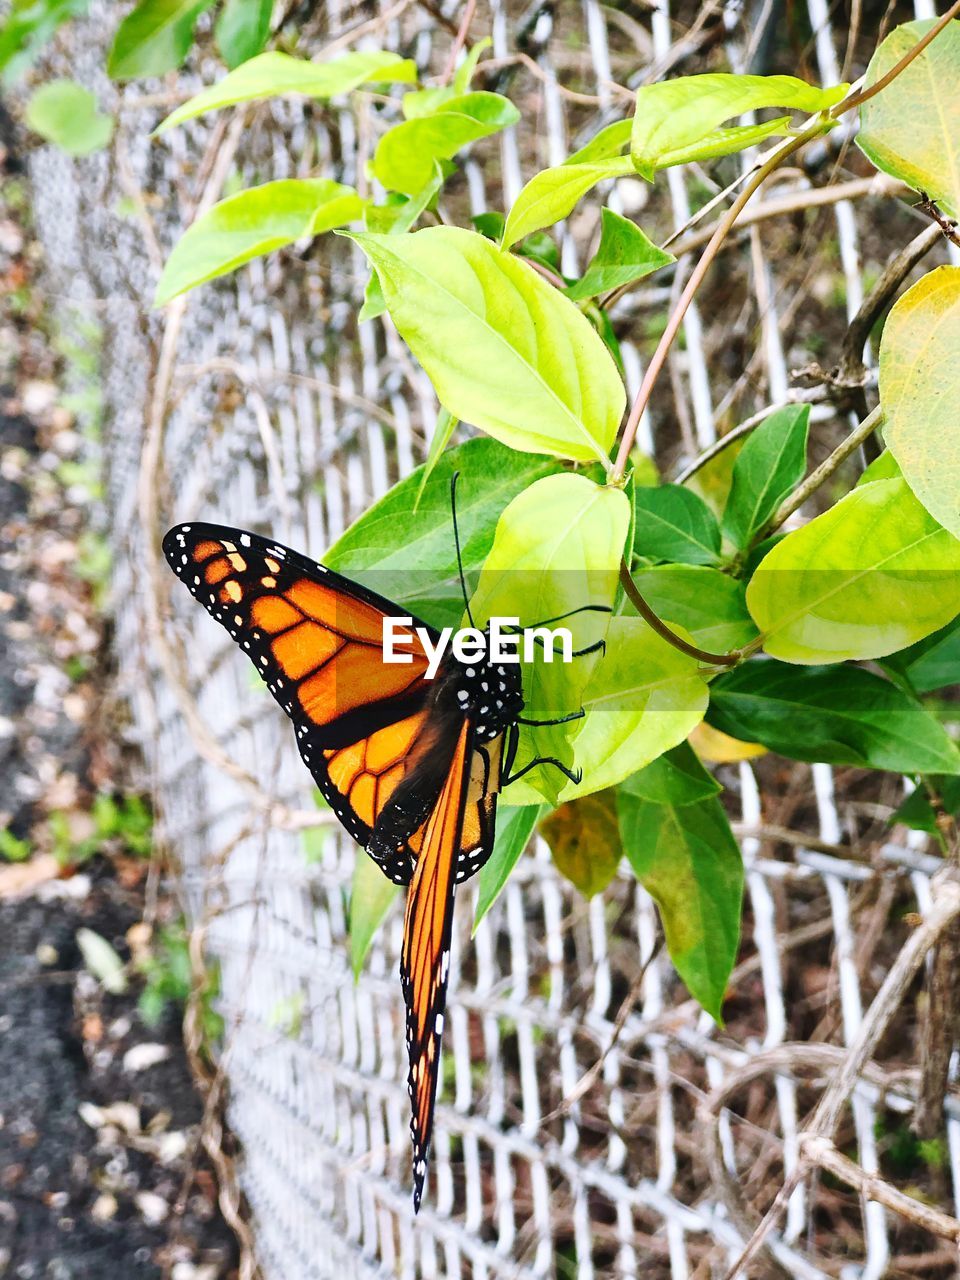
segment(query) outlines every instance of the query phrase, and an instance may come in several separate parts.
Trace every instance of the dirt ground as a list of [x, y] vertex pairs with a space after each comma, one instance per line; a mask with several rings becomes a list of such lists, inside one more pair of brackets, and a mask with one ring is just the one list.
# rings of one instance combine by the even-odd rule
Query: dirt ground
[[[140, 1009], [145, 967], [157, 967], [156, 939], [179, 912], [149, 876], [149, 834], [125, 817], [115, 831], [97, 814], [98, 796], [110, 813], [150, 814], [136, 791], [110, 698], [108, 569], [96, 538], [97, 484], [90, 406], [77, 399], [78, 359], [65, 348], [43, 291], [43, 266], [30, 230], [29, 191], [9, 123], [0, 110], [0, 778], [0, 1240], [0, 1278], [220, 1280], [236, 1274], [237, 1245], [219, 1210], [217, 1187], [208, 1163], [198, 1155], [203, 1106], [189, 1069], [181, 1032], [182, 1004], [160, 1000], [148, 1023]], [[83, 953], [80, 939], [105, 945], [109, 965]]]

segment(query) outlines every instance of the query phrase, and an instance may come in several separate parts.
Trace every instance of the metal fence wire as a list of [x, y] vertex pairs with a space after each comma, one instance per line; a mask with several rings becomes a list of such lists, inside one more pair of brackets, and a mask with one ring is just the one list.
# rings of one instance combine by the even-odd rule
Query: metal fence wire
[[[387, 322], [355, 323], [367, 271], [354, 247], [331, 238], [257, 261], [158, 314], [148, 304], [161, 262], [206, 191], [317, 171], [364, 186], [364, 163], [385, 124], [374, 94], [325, 106], [284, 100], [233, 116], [206, 116], [151, 141], [148, 133], [177, 102], [221, 73], [205, 33], [180, 76], [117, 90], [102, 71], [117, 13], [101, 0], [47, 54], [44, 74], [71, 74], [120, 115], [112, 151], [78, 161], [39, 146], [31, 159], [37, 214], [60, 324], [100, 353], [118, 671], [190, 915], [220, 971], [226, 1081], [259, 1262], [269, 1280], [363, 1277], [722, 1277], [796, 1157], [799, 1128], [907, 935], [903, 911], [928, 909], [937, 860], [920, 842], [891, 835], [877, 816], [901, 799], [874, 776], [767, 759], [720, 767], [748, 868], [745, 939], [721, 1030], [688, 999], [663, 952], [652, 959], [659, 927], [651, 900], [627, 874], [588, 903], [560, 877], [538, 841], [472, 939], [473, 885], [460, 892], [431, 1179], [420, 1216], [412, 1213], [398, 911], [390, 916], [356, 985], [348, 963], [346, 901], [357, 850], [334, 827], [313, 827], [309, 785], [286, 722], [222, 631], [163, 575], [155, 539], [171, 523], [198, 517], [250, 526], [320, 555], [352, 520], [424, 457], [437, 411], [432, 390]], [[523, 112], [520, 126], [475, 146], [445, 197], [454, 215], [508, 207], [525, 179], [631, 108], [619, 86], [706, 69], [804, 72], [827, 83], [862, 73], [884, 13], [855, 5], [860, 37], [822, 0], [795, 7], [732, 0], [705, 5], [479, 0], [471, 35], [493, 37], [482, 86], [510, 92]], [[639, 438], [666, 474], [739, 420], [787, 396], [792, 374], [859, 306], [862, 277], [910, 234], [909, 216], [869, 197], [816, 209], [748, 230], [715, 266]], [[823, 1180], [797, 1190], [754, 1275], [876, 1277], [898, 1268], [939, 1275], [938, 1243], [880, 1207]], [[330, 0], [302, 7], [302, 49], [385, 47], [415, 58], [424, 76], [442, 68], [461, 9], [455, 1]], [[655, 186], [625, 181], [583, 204], [560, 231], [565, 270], [581, 266], [605, 200], [662, 240], [737, 173], [749, 156], [724, 162], [718, 173], [672, 168]], [[901, 1014], [845, 1116], [844, 1146], [868, 1173], [882, 1167], [885, 1137], [907, 1126], [917, 1059], [912, 1014]], [[636, 392], [650, 340], [691, 264], [685, 256], [670, 283], [637, 288], [617, 311], [629, 392]], [[763, 197], [804, 192], [857, 164], [835, 137], [802, 169], [781, 174]], [[960, 1209], [960, 1111], [950, 1102], [943, 1208]], [[813, 407], [814, 449], [824, 455], [847, 423], [826, 402]], [[928, 16], [925, 0], [891, 17]]]

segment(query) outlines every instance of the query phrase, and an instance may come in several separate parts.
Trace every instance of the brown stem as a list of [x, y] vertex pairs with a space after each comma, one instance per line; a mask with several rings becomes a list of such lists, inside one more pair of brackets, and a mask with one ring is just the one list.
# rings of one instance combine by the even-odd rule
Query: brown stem
[[822, 127], [818, 122], [780, 147], [760, 166], [722, 218], [690, 276], [674, 309], [647, 369], [623, 431], [615, 465], [610, 478], [610, 483], [617, 483], [624, 476], [639, 424], [655, 383], [662, 369], [688, 309], [713, 260], [746, 204], [766, 179], [786, 158], [822, 132]]
[[458, 57], [466, 42], [476, 7], [476, 0], [467, 0], [462, 18], [443, 72], [438, 83], [441, 87], [449, 84], [453, 78], [456, 68]]
[[626, 560], [621, 560], [619, 579], [625, 593], [640, 615], [657, 634], [675, 648], [689, 656], [709, 665], [735, 666], [743, 656], [739, 651], [724, 654], [716, 654], [701, 649], [687, 642], [670, 629], [653, 610], [643, 597], [633, 580]]

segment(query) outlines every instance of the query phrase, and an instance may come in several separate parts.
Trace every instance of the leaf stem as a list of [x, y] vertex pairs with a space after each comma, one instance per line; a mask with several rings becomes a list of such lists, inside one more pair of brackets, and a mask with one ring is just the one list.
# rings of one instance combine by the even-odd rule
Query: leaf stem
[[725, 654], [716, 654], [701, 649], [684, 640], [667, 626], [659, 617], [643, 597], [632, 578], [626, 559], [621, 559], [619, 579], [625, 593], [640, 615], [659, 636], [672, 646], [687, 655], [709, 665], [734, 666], [741, 660], [742, 655], [738, 650]]
[[681, 295], [668, 320], [667, 325], [648, 366], [623, 431], [614, 469], [610, 478], [611, 483], [621, 482], [627, 467], [641, 417], [648, 404], [653, 387], [664, 366], [670, 349], [689, 307], [713, 260], [746, 204], [774, 170], [788, 157], [823, 131], [823, 124], [818, 120], [801, 133], [776, 149], [757, 170], [719, 222], [701, 257], [694, 268]]
[[839, 467], [883, 422], [884, 416], [881, 408], [878, 404], [829, 456], [781, 504], [771, 518], [756, 536], [755, 542], [759, 543], [789, 518]]
[[458, 57], [466, 42], [476, 7], [476, 0], [467, 0], [462, 18], [445, 67], [438, 84], [442, 87], [447, 85], [452, 81], [456, 68]]

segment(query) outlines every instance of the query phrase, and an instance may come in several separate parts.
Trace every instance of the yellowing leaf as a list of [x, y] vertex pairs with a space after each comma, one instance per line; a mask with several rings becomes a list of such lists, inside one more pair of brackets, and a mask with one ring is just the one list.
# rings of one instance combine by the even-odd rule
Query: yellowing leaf
[[615, 364], [594, 329], [578, 309], [523, 261], [500, 251], [482, 234], [442, 225], [398, 236], [362, 234], [353, 236], [376, 269], [391, 318], [432, 381], [442, 405], [457, 418], [478, 427], [513, 448], [584, 461], [602, 460], [606, 466], [626, 399]]
[[733, 763], [766, 755], [766, 748], [759, 743], [745, 742], [731, 737], [705, 722], [700, 722], [689, 735], [688, 740], [701, 759], [709, 763]]
[[957, 406], [960, 401], [960, 267], [943, 266], [925, 275], [895, 303], [884, 326], [880, 349], [880, 394], [885, 420], [883, 435], [888, 447], [915, 495], [937, 521], [960, 538], [960, 432], [957, 425]]
[[747, 605], [764, 638], [765, 652], [789, 662], [807, 664], [879, 657], [900, 649], [940, 628], [960, 611], [960, 541], [941, 527], [918, 502], [903, 479], [877, 481], [855, 489], [827, 512], [782, 539], [761, 561], [747, 589]]
[[[960, 77], [960, 22], [954, 20], [889, 84], [860, 108], [861, 128], [855, 142], [878, 168], [933, 198], [953, 217], [960, 216], [960, 95], [956, 92]], [[912, 49], [935, 22], [931, 19], [905, 23], [890, 33], [875, 52], [866, 72], [866, 86], [874, 84]]]
[[550, 847], [554, 863], [562, 874], [588, 898], [605, 890], [616, 874], [622, 853], [615, 792], [607, 790], [562, 805], [540, 823], [540, 831]]

